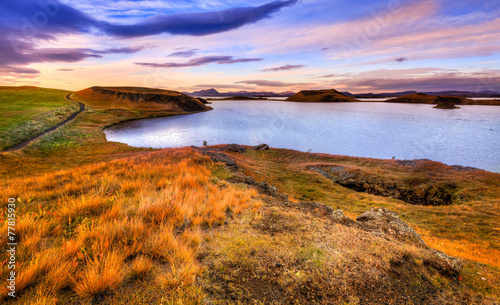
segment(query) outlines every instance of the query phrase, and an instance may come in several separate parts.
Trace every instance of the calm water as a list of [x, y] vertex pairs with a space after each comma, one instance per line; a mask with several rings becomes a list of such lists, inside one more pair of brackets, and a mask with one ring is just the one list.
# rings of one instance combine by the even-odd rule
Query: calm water
[[209, 145], [231, 143], [254, 145], [265, 143], [273, 147], [343, 155], [379, 158], [416, 159], [424, 158], [442, 162], [446, 164], [471, 166], [500, 173], [500, 107], [488, 106], [464, 106], [460, 109], [452, 110], [432, 109], [433, 105], [380, 103], [376, 102], [356, 103], [293, 103], [277, 101], [212, 101], [213, 111], [170, 117], [139, 120], [120, 124], [104, 130], [108, 140], [126, 143], [132, 146], [160, 148], [188, 146], [192, 145], [201, 146], [203, 141], [207, 141]]

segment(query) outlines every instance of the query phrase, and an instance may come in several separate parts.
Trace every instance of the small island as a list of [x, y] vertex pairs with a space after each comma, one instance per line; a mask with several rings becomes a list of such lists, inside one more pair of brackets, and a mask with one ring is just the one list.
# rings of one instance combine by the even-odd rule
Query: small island
[[307, 102], [312, 103], [319, 102], [323, 103], [340, 102], [360, 102], [360, 101], [352, 97], [347, 96], [340, 92], [334, 89], [327, 89], [325, 90], [303, 90], [296, 94], [286, 99], [286, 101], [297, 102]]

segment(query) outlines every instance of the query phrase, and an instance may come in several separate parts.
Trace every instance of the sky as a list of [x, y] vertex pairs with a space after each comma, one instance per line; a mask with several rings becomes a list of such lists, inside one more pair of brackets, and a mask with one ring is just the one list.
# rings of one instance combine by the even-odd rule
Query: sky
[[0, 7], [0, 85], [14, 86], [27, 85], [74, 90], [95, 86], [141, 86], [191, 92], [197, 90], [214, 88], [221, 92], [245, 90], [282, 92], [309, 89], [335, 89], [354, 93], [371, 92], [464, 90], [473, 91], [500, 91], [500, 0], [357, 0], [185, 0], [2, 0]]

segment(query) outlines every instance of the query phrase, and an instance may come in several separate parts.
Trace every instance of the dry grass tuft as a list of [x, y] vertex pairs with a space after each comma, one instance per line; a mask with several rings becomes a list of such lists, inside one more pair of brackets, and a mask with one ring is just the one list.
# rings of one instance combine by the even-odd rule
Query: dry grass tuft
[[180, 287], [184, 286], [188, 286], [193, 284], [196, 277], [201, 271], [201, 268], [198, 264], [194, 263], [187, 265], [179, 265], [171, 264], [171, 269], [170, 273], [164, 274], [160, 274], [157, 279], [160, 284], [166, 289], [173, 290]]
[[103, 256], [93, 259], [80, 274], [78, 278], [74, 282], [74, 289], [77, 294], [84, 298], [95, 298], [107, 292], [112, 291], [119, 287], [123, 283], [125, 276], [125, 266], [124, 262], [125, 258], [124, 255], [116, 252], [110, 252]]
[[152, 260], [144, 256], [138, 256], [132, 261], [129, 273], [129, 276], [133, 279], [143, 278], [149, 275], [154, 268], [154, 264]]

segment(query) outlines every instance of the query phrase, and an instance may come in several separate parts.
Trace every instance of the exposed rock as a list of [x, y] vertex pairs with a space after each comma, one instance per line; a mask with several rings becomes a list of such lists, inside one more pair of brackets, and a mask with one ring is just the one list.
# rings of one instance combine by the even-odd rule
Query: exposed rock
[[266, 181], [261, 181], [263, 182], [258, 183], [257, 187], [261, 193], [272, 196], [276, 196], [278, 193], [278, 192], [277, 188], [273, 186], [268, 184]]
[[232, 171], [236, 171], [238, 168], [238, 166], [234, 160], [229, 156], [225, 154], [219, 152], [215, 152], [206, 150], [200, 150], [203, 154], [209, 156], [214, 162], [218, 162], [223, 163], [226, 167]]
[[458, 259], [447, 255], [439, 251], [430, 249], [430, 251], [434, 254], [432, 258], [425, 260], [424, 263], [429, 265], [443, 274], [450, 276], [457, 276], [463, 267], [463, 263]]
[[428, 247], [422, 239], [410, 226], [400, 219], [398, 215], [384, 208], [372, 208], [368, 211], [355, 218], [360, 227], [364, 230], [390, 237], [392, 237], [403, 242], [410, 242], [423, 247]]
[[245, 153], [246, 151], [245, 147], [242, 146], [237, 144], [229, 144], [224, 147], [224, 150], [233, 151], [231, 152]]
[[260, 151], [265, 150], [269, 150], [269, 146], [266, 144], [259, 144], [261, 145], [253, 146], [254, 151], [255, 150]]
[[257, 183], [253, 177], [249, 176], [245, 176], [245, 180], [244, 180], [246, 184], [251, 185], [257, 185]]
[[[453, 197], [456, 190], [456, 185], [446, 181], [430, 184], [426, 181], [415, 183], [414, 181], [396, 180], [389, 177], [384, 177], [366, 173], [358, 169], [345, 169], [340, 166], [326, 167], [328, 166], [315, 166], [308, 168], [319, 173], [333, 182], [350, 189], [357, 191], [399, 199], [412, 204], [429, 205], [448, 205], [453, 203]], [[406, 166], [416, 166], [418, 160], [411, 160], [407, 161], [398, 161], [398, 164]]]
[[348, 226], [352, 226], [356, 225], [356, 222], [353, 220], [344, 215], [343, 210], [339, 209], [335, 210], [328, 216], [336, 223], [339, 223]]

